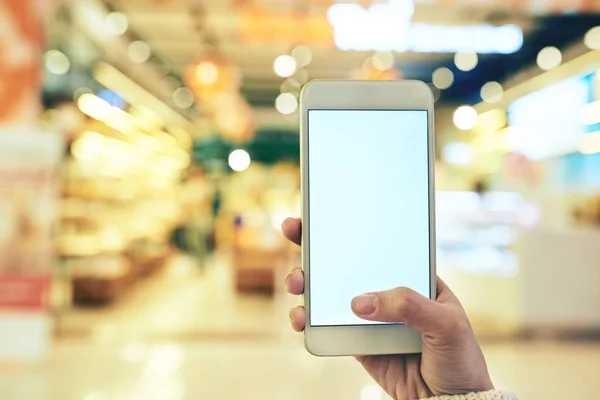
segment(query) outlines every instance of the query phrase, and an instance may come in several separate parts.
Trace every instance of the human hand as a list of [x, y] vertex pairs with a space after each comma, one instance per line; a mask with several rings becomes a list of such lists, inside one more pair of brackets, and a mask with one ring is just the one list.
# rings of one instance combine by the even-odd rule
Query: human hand
[[[457, 298], [443, 281], [437, 278], [437, 300], [433, 301], [407, 288], [398, 288], [373, 294], [357, 296], [350, 305], [354, 313], [365, 320], [384, 322], [403, 322], [422, 332], [422, 354], [409, 355], [363, 356], [356, 358], [381, 387], [394, 399], [403, 400], [421, 399], [434, 396], [465, 394], [488, 391], [494, 389], [489, 375], [484, 357], [465, 312]], [[290, 272], [286, 278], [287, 292], [300, 296], [304, 290], [304, 276], [302, 270], [298, 268]], [[282, 230], [287, 239], [299, 245], [301, 244], [301, 219], [287, 219], [282, 226]], [[299, 306], [290, 310], [290, 318], [293, 329], [298, 332], [303, 331], [306, 323], [305, 307]]]

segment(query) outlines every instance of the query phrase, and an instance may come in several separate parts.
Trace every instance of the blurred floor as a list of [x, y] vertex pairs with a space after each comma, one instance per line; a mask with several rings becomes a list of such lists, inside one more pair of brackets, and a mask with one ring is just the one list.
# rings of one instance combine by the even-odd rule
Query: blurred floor
[[[353, 359], [321, 359], [310, 356], [302, 347], [301, 337], [291, 332], [287, 325], [287, 308], [295, 301], [279, 291], [273, 299], [260, 296], [235, 296], [226, 257], [217, 256], [207, 270], [202, 273], [185, 259], [179, 259], [160, 275], [145, 283], [115, 306], [105, 310], [77, 310], [62, 317], [60, 333], [48, 361], [35, 367], [0, 366], [0, 399], [5, 400], [174, 400], [188, 399], [293, 400], [297, 399], [326, 400], [380, 400], [383, 396], [373, 392], [372, 382]], [[522, 399], [535, 400], [594, 398], [600, 391], [600, 342], [504, 341], [484, 342], [484, 348], [496, 387], [513, 389]]]
[[[233, 339], [250, 337], [273, 338], [283, 331], [282, 323], [287, 320], [287, 308], [292, 300], [280, 291], [275, 294], [276, 301], [271, 297], [260, 295], [237, 294], [233, 289], [234, 285], [228, 254], [217, 254], [211, 258], [205, 269], [200, 269], [191, 258], [183, 256], [176, 257], [161, 273], [136, 286], [124, 297], [109, 307], [95, 307], [70, 309], [59, 313], [56, 320], [57, 333], [60, 338], [91, 338], [101, 342], [112, 342], [129, 338], [162, 339], [199, 339], [216, 337]], [[280, 271], [281, 281], [286, 271]]]
[[[379, 396], [361, 397], [361, 392], [373, 383], [352, 359], [321, 359], [310, 356], [302, 348], [299, 340], [292, 344], [256, 342], [249, 340], [245, 342], [163, 342], [151, 343], [133, 342], [123, 345], [90, 344], [85, 342], [59, 341], [49, 361], [41, 366], [25, 370], [14, 369], [0, 373], [0, 386], [3, 400], [110, 400], [249, 399], [272, 400], [319, 399], [328, 400], [378, 400]], [[512, 388], [522, 399], [535, 400], [593, 399], [600, 393], [600, 382], [597, 378], [600, 365], [600, 344], [545, 343], [497, 344], [484, 346], [492, 375], [497, 387]]]

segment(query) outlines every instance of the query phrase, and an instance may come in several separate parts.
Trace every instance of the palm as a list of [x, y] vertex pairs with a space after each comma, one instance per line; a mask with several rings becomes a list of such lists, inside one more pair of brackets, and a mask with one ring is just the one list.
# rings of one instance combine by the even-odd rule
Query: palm
[[426, 398], [432, 396], [433, 394], [425, 382], [421, 372], [421, 355], [392, 355], [388, 356], [375, 356], [357, 357], [357, 359], [376, 382], [391, 396], [396, 399], [409, 399]]

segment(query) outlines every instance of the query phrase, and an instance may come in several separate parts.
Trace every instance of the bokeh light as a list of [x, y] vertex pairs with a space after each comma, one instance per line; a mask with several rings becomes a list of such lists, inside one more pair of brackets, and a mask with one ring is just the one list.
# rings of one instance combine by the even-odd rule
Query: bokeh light
[[454, 79], [454, 74], [450, 69], [443, 67], [436, 69], [433, 73], [432, 78], [432, 82], [437, 88], [442, 90], [447, 89], [453, 85]]
[[453, 119], [455, 126], [461, 130], [469, 130], [473, 128], [477, 124], [478, 116], [477, 111], [473, 107], [467, 106], [461, 106], [455, 111]]
[[301, 68], [309, 65], [312, 61], [313, 55], [312, 51], [309, 47], [305, 46], [297, 46], [292, 50], [291, 54], [296, 63], [297, 67]]
[[274, 71], [278, 76], [286, 78], [291, 76], [295, 73], [297, 69], [297, 65], [296, 61], [292, 56], [286, 55], [278, 56], [273, 65]]
[[298, 101], [295, 95], [291, 93], [282, 93], [276, 98], [275, 105], [276, 110], [280, 113], [286, 115], [294, 113], [298, 107]]
[[217, 81], [219, 73], [217, 66], [213, 62], [207, 61], [202, 62], [196, 67], [195, 72], [196, 78], [198, 82], [205, 85], [209, 85], [214, 83]]
[[550, 70], [557, 67], [561, 64], [562, 60], [562, 53], [558, 48], [551, 46], [548, 47], [546, 47], [539, 52], [537, 58], [537, 63], [539, 67], [543, 70]]
[[460, 70], [466, 72], [473, 70], [477, 66], [478, 62], [478, 55], [473, 52], [460, 52], [456, 54], [454, 60], [456, 67]]
[[237, 172], [242, 172], [249, 168], [251, 161], [251, 157], [247, 151], [240, 149], [238, 149], [231, 152], [228, 158], [228, 162], [231, 169]]
[[180, 87], [174, 91], [173, 96], [173, 100], [176, 106], [182, 109], [190, 108], [194, 103], [194, 96], [190, 89], [184, 87]]
[[106, 27], [108, 31], [111, 35], [118, 36], [123, 35], [127, 31], [128, 27], [128, 20], [124, 13], [118, 12], [110, 12], [106, 17], [105, 21]]
[[61, 52], [57, 50], [51, 50], [46, 53], [45, 58], [45, 65], [48, 71], [56, 75], [62, 75], [68, 72], [70, 68], [70, 62], [66, 55]]
[[489, 103], [495, 103], [501, 100], [503, 96], [504, 92], [502, 85], [498, 82], [492, 81], [493, 82], [488, 82], [481, 87], [480, 95], [483, 101]]
[[599, 50], [600, 48], [600, 26], [599, 26], [592, 28], [585, 34], [584, 39], [584, 44], [590, 49], [595, 50]]
[[145, 42], [141, 41], [134, 41], [129, 45], [128, 52], [129, 57], [134, 61], [140, 63], [146, 62], [150, 58], [151, 52], [150, 47]]

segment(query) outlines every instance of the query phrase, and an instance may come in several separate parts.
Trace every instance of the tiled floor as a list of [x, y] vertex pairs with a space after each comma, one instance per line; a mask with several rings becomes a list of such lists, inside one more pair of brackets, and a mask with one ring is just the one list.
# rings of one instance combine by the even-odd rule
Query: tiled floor
[[[60, 320], [61, 332], [47, 361], [35, 366], [0, 367], [0, 400], [181, 400], [185, 399], [246, 400], [383, 400], [383, 394], [374, 390], [371, 380], [352, 359], [321, 359], [310, 356], [302, 347], [301, 339], [287, 328], [287, 307], [295, 301], [279, 292], [274, 299], [260, 297], [237, 297], [231, 290], [231, 280], [226, 268], [214, 267], [202, 276], [184, 263], [176, 263], [163, 276], [146, 283], [112, 309], [79, 311], [67, 314]], [[600, 392], [600, 343], [524, 342], [490, 342], [483, 345], [496, 386], [514, 390], [522, 400], [595, 399]]]

